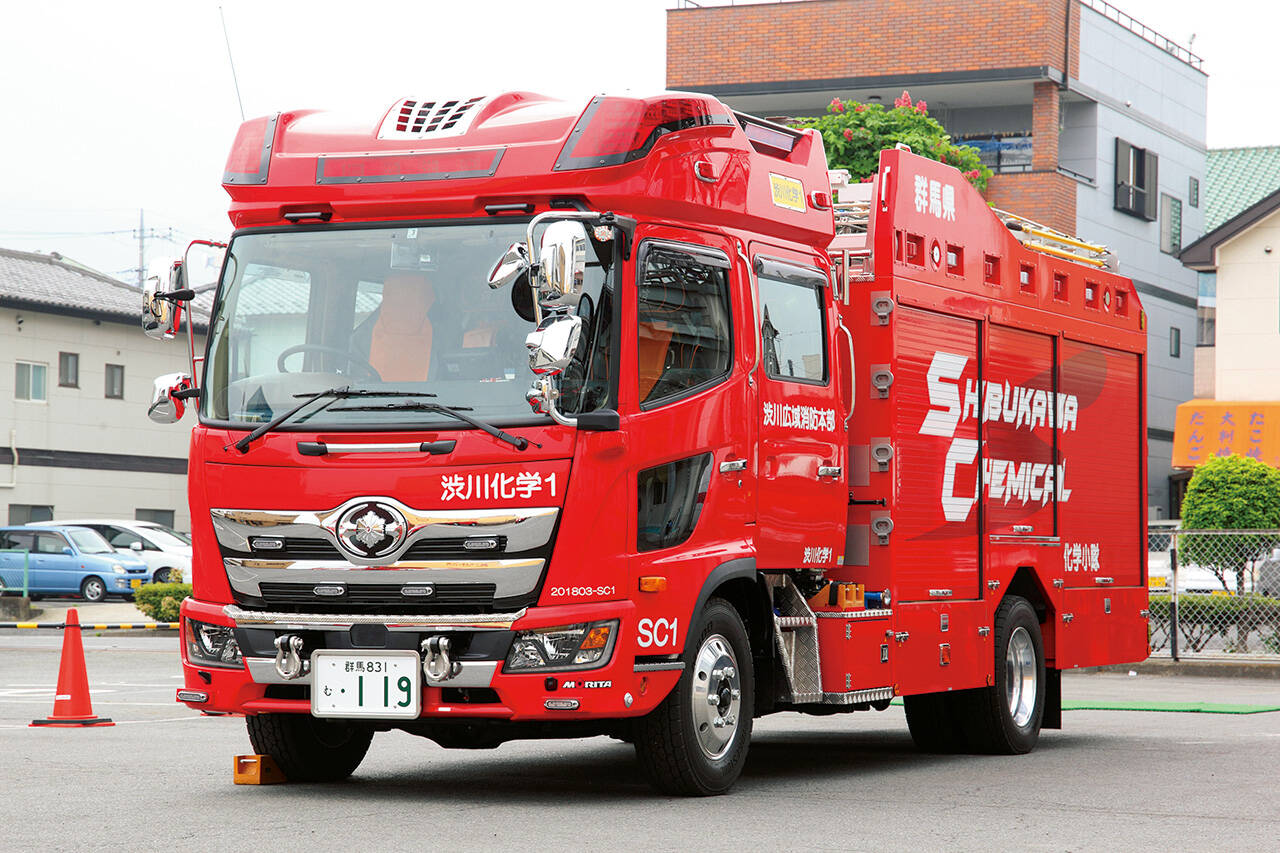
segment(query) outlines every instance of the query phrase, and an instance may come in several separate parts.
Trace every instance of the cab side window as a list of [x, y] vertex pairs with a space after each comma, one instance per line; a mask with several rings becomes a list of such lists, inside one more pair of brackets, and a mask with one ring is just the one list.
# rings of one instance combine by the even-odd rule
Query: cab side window
[[60, 534], [46, 533], [39, 533], [35, 535], [35, 545], [34, 552], [42, 554], [62, 554], [65, 547], [67, 547], [67, 542]]
[[118, 528], [111, 527], [95, 528], [109, 543], [114, 548], [130, 548], [133, 542], [139, 542], [146, 546], [146, 542], [132, 532]]
[[826, 384], [828, 377], [828, 358], [826, 348], [824, 294], [827, 279], [818, 271], [764, 259], [757, 259], [756, 268], [761, 307], [761, 338], [765, 371], [769, 378], [814, 384]]
[[729, 259], [712, 250], [653, 242], [644, 247], [638, 291], [638, 377], [641, 407], [651, 408], [723, 379], [729, 373], [732, 351], [727, 272]]

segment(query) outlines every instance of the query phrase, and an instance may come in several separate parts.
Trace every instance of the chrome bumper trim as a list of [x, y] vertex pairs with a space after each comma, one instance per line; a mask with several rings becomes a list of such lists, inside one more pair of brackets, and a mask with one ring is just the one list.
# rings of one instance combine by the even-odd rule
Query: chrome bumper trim
[[239, 627], [266, 627], [301, 630], [329, 629], [340, 630], [359, 624], [381, 624], [392, 630], [415, 630], [421, 627], [492, 628], [508, 628], [526, 614], [526, 607], [514, 613], [403, 615], [361, 614], [292, 613], [243, 610], [235, 605], [225, 605], [222, 613]]
[[260, 584], [264, 582], [312, 585], [338, 582], [356, 588], [363, 584], [404, 585], [433, 584], [439, 589], [452, 583], [494, 583], [494, 597], [499, 599], [528, 594], [536, 589], [545, 565], [544, 559], [501, 559], [406, 561], [384, 569], [360, 568], [345, 562], [330, 561], [247, 560], [228, 558], [223, 561], [230, 586], [239, 593], [256, 597], [261, 596]]
[[[468, 688], [489, 687], [501, 661], [461, 661], [458, 674], [449, 679], [441, 681], [432, 679], [424, 673], [423, 681], [427, 686]], [[274, 658], [247, 657], [244, 660], [253, 681], [260, 684], [279, 684], [310, 685], [312, 680], [310, 671], [292, 680], [286, 680], [276, 671]], [[366, 650], [376, 654], [378, 650]], [[363, 650], [351, 650], [356, 653]]]

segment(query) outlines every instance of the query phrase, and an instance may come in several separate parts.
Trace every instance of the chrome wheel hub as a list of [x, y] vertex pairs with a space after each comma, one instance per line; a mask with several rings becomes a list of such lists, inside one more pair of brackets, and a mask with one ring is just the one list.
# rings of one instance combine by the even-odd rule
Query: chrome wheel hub
[[721, 634], [710, 635], [702, 644], [694, 661], [692, 684], [692, 711], [694, 726], [701, 749], [710, 759], [718, 759], [728, 752], [738, 726], [741, 703], [741, 679], [737, 662], [729, 642]]
[[1014, 724], [1020, 728], [1024, 727], [1030, 722], [1035, 706], [1037, 690], [1037, 669], [1034, 645], [1029, 634], [1025, 628], [1020, 626], [1015, 628], [1010, 637], [1006, 652], [1006, 679], [1005, 688], [1007, 704]]

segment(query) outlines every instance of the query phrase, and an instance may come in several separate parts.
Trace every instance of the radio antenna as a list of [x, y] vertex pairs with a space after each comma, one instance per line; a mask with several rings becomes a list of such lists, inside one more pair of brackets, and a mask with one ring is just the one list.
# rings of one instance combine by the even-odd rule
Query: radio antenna
[[233, 58], [224, 16], [221, 4], [218, 8], [224, 34], [229, 63], [232, 75], [242, 122], [245, 120], [245, 115]]

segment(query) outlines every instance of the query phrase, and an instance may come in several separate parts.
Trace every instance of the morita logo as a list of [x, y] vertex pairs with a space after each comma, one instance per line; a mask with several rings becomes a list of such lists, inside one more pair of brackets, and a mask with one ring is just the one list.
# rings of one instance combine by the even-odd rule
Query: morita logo
[[994, 501], [1047, 504], [1056, 495], [1060, 503], [1070, 500], [1071, 490], [1065, 487], [1066, 463], [1064, 459], [1057, 466], [1035, 461], [983, 458], [981, 480], [975, 476], [972, 494], [956, 494], [957, 473], [961, 468], [975, 464], [979, 447], [976, 439], [954, 437], [961, 422], [980, 419], [984, 423], [1003, 423], [1018, 431], [1052, 427], [1064, 432], [1077, 430], [1079, 404], [1076, 395], [1056, 394], [1051, 390], [1002, 382], [965, 380], [962, 397], [960, 382], [969, 359], [965, 356], [939, 351], [934, 354], [926, 375], [930, 408], [919, 429], [919, 434], [953, 439], [946, 453], [941, 494], [941, 504], [947, 521], [962, 522], [968, 519], [978, 498], [979, 484], [986, 485], [989, 500]]

